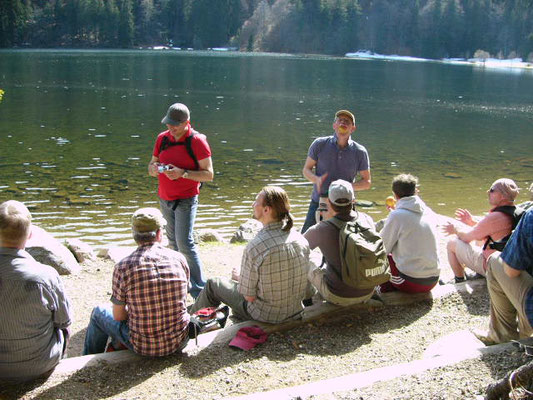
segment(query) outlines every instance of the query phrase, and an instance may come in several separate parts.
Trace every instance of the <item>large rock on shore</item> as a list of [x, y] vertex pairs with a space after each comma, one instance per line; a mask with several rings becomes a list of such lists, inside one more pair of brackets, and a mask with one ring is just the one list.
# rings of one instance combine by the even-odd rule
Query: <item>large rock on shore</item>
[[223, 237], [217, 230], [213, 229], [200, 229], [197, 233], [199, 243], [200, 242], [217, 242], [221, 243], [225, 241]]
[[258, 232], [262, 229], [262, 224], [258, 221], [253, 219], [249, 219], [239, 227], [239, 228], [233, 235], [230, 241], [232, 243], [248, 242], [255, 237]]
[[81, 267], [69, 249], [62, 244], [50, 234], [38, 226], [32, 225], [32, 235], [26, 244], [25, 250], [33, 256], [38, 262], [51, 266], [57, 270], [60, 275], [66, 275], [79, 273], [81, 271]]
[[96, 254], [90, 245], [76, 238], [69, 238], [65, 240], [65, 244], [67, 247], [73, 254], [78, 262], [82, 263], [86, 261], [96, 261]]

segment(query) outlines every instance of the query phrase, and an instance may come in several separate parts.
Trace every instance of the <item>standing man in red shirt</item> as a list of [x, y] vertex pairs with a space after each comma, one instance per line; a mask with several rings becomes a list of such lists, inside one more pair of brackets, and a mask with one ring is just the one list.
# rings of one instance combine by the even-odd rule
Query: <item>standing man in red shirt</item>
[[185, 256], [190, 269], [191, 286], [190, 293], [195, 299], [206, 284], [193, 235], [194, 222], [198, 205], [198, 196], [201, 182], [212, 181], [214, 175], [210, 148], [205, 136], [192, 128], [190, 122], [190, 112], [186, 105], [179, 103], [171, 104], [162, 122], [168, 129], [158, 135], [148, 169], [150, 175], [159, 179], [158, 195], [160, 199], [160, 208], [167, 223], [166, 232], [171, 248], [180, 252]]

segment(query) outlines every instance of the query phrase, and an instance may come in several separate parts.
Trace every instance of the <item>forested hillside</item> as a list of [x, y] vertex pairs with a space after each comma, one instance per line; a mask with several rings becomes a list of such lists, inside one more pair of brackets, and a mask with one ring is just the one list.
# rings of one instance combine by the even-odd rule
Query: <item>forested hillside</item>
[[494, 56], [508, 58], [518, 56], [531, 60], [533, 56], [533, 0], [0, 0], [0, 47], [98, 47], [125, 48], [141, 46], [162, 45], [200, 49], [223, 46], [235, 46], [245, 51], [338, 54], [364, 49], [383, 54], [398, 54], [432, 58], [453, 57], [471, 57], [478, 50], [484, 50]]

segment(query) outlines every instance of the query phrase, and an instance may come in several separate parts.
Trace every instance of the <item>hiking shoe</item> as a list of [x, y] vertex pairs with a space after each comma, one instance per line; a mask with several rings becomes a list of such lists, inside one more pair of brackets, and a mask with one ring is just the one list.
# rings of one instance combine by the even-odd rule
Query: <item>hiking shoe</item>
[[220, 328], [224, 328], [226, 324], [229, 314], [230, 309], [228, 306], [224, 306], [217, 309], [216, 316], [216, 318], [220, 327]]
[[398, 289], [389, 281], [386, 282], [376, 287], [376, 293], [378, 293], [378, 295], [385, 293], [397, 291]]
[[491, 338], [488, 331], [486, 330], [476, 329], [474, 329], [471, 331], [475, 337], [485, 345], [487, 346], [491, 346], [497, 344], [497, 342]]
[[467, 281], [466, 275], [465, 277], [459, 277], [455, 276], [454, 278], [450, 280], [445, 282], [444, 280], [440, 279], [439, 280], [439, 285], [455, 284], [459, 283], [463, 283]]
[[475, 274], [467, 275], [467, 279], [470, 280], [475, 280], [486, 279], [486, 277], [481, 274], [480, 274], [476, 272]]

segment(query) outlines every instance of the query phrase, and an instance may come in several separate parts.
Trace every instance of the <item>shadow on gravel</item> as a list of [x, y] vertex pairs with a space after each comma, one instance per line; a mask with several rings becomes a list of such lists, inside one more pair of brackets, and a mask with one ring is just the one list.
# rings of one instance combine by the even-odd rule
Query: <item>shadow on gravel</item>
[[458, 291], [458, 293], [462, 299], [462, 300], [468, 311], [472, 315], [489, 315], [489, 296], [488, 291], [486, 285], [474, 287], [472, 293], [462, 291]]
[[85, 328], [80, 331], [76, 332], [75, 334], [70, 337], [69, 343], [67, 349], [67, 353], [68, 357], [76, 357], [82, 355], [84, 344], [85, 334], [87, 329]]
[[46, 382], [47, 378], [43, 378], [24, 384], [16, 383], [11, 384], [0, 382], [0, 400], [6, 400], [17, 399], [29, 392], [40, 386], [45, 382]]
[[[263, 358], [270, 360], [286, 362], [297, 359], [300, 354], [319, 356], [334, 356], [349, 353], [364, 345], [369, 344], [372, 340], [372, 335], [389, 332], [410, 324], [429, 312], [432, 308], [433, 300], [428, 300], [413, 305], [397, 307], [393, 306], [362, 312], [353, 312], [340, 315], [330, 315], [327, 320], [321, 320], [307, 323], [299, 327], [283, 332], [277, 332], [270, 334], [267, 342], [248, 351], [244, 351], [224, 345], [211, 346], [204, 349], [185, 363], [180, 365], [180, 372], [188, 378], [200, 378], [240, 363]], [[385, 354], [380, 356], [386, 356], [389, 349], [385, 348]]]
[[[17, 399], [27, 394], [27, 398], [36, 399], [73, 399], [96, 400], [114, 396], [141, 384], [166, 368], [180, 364], [188, 356], [179, 354], [163, 358], [147, 358], [132, 362], [119, 364], [102, 364], [98, 366], [84, 368], [65, 378], [52, 376], [49, 381], [45, 379], [26, 384], [8, 387], [0, 390], [0, 399], [5, 400]], [[42, 385], [51, 386], [36, 393], [28, 393]], [[56, 378], [59, 382], [55, 384]]]

